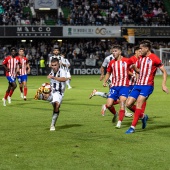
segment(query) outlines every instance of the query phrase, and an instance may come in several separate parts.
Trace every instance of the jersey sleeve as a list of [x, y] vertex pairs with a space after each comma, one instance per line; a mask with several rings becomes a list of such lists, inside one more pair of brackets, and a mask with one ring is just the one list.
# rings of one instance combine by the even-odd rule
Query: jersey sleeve
[[7, 57], [3, 60], [2, 65], [6, 65], [8, 60], [7, 61]]
[[70, 66], [70, 63], [68, 59], [66, 59], [67, 68], [68, 67]]
[[66, 74], [65, 70], [61, 69], [60, 70], [60, 77], [65, 77], [66, 79]]
[[107, 68], [107, 72], [111, 73], [112, 71], [112, 62], [113, 64], [112, 60], [110, 63], [109, 61], [109, 64]]
[[154, 58], [154, 60], [156, 67], [160, 67], [164, 65], [163, 64], [159, 57], [155, 55]]
[[49, 59], [49, 65], [51, 65], [52, 55]]
[[108, 61], [107, 63], [107, 58], [105, 58], [102, 64], [103, 67], [107, 67]]

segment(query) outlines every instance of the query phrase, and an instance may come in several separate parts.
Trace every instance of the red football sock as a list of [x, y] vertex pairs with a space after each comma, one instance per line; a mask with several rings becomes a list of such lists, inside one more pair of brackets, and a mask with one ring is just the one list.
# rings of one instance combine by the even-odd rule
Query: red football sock
[[28, 95], [27, 94], [27, 87], [24, 87], [24, 96]]
[[115, 115], [116, 113], [116, 111], [113, 105], [111, 108], [108, 108], [106, 104], [106, 109], [107, 107], [111, 113]]
[[11, 97], [14, 91], [15, 90], [10, 90], [9, 95], [9, 97]]
[[138, 109], [138, 107], [135, 111], [134, 116], [132, 123], [132, 126], [136, 127], [137, 124], [140, 116], [141, 116], [142, 112], [142, 109]]
[[146, 101], [145, 101], [142, 106], [142, 111], [144, 114], [146, 106]]
[[6, 91], [6, 93], [4, 97], [5, 101], [9, 95], [9, 92]]
[[133, 112], [135, 112], [136, 108], [136, 105], [134, 105], [130, 108], [127, 108]]
[[119, 104], [119, 101], [115, 101], [114, 100], [113, 105]]
[[125, 110], [119, 110], [119, 121], [123, 121], [123, 119], [125, 115]]
[[142, 119], [144, 116], [144, 114], [146, 106], [146, 102], [144, 102], [141, 109], [142, 109], [142, 113], [139, 115], [139, 119], [140, 117]]

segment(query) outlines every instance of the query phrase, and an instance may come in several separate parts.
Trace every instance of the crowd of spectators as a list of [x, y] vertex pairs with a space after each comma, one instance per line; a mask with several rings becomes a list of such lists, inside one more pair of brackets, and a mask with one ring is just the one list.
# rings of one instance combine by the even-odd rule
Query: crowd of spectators
[[[169, 17], [162, 0], [95, 0], [60, 0], [59, 5], [61, 9], [66, 8], [70, 11], [68, 17], [64, 19], [64, 15], [61, 11], [59, 14], [55, 12], [55, 15], [51, 14], [35, 15], [37, 16], [33, 18], [29, 12], [24, 12], [24, 8], [33, 6], [33, 0], [2, 0], [0, 3], [0, 25], [20, 25], [22, 20], [30, 20], [29, 24], [38, 25], [44, 24], [43, 20], [52, 19], [56, 21], [56, 25], [98, 25], [96, 26], [108, 25], [112, 26], [117, 25], [121, 26], [130, 24], [139, 26], [141, 25], [146, 26], [166, 26], [170, 25], [170, 17]], [[119, 41], [119, 39], [115, 39], [114, 42], [109, 40], [103, 41], [99, 39], [73, 39], [69, 40], [63, 40], [62, 44], [60, 43], [49, 40], [49, 42], [41, 40], [35, 43], [28, 43], [24, 44], [26, 50], [26, 54], [28, 58], [31, 65], [37, 65], [41, 57], [43, 57], [47, 63], [53, 47], [56, 46], [60, 47], [61, 51], [66, 51], [66, 57], [72, 62], [75, 60], [84, 60], [87, 58], [93, 58], [102, 61], [106, 56], [110, 54], [109, 49], [113, 43], [118, 43], [122, 45], [125, 56], [129, 57], [133, 52], [133, 45], [129, 44], [125, 41]], [[1, 44], [0, 51], [0, 59], [4, 58], [9, 52], [10, 46], [4, 45]], [[153, 44], [154, 49], [158, 49], [161, 47], [166, 47], [170, 48], [170, 43], [166, 42], [154, 41]], [[23, 45], [18, 43], [19, 44], [15, 45], [17, 48]]]
[[26, 13], [23, 11], [24, 7], [28, 7], [33, 6], [33, 0], [2, 0], [0, 3], [0, 25], [17, 25], [21, 24], [21, 20], [26, 20], [31, 21], [27, 24], [45, 24], [44, 20], [53, 19], [57, 25], [98, 25], [96, 26], [105, 25], [119, 25], [119, 26], [132, 24], [137, 26], [144, 25], [150, 26], [152, 25], [157, 26], [161, 25], [170, 26], [170, 17], [166, 11], [165, 6], [162, 0], [102, 0], [59, 0], [59, 7], [63, 8], [67, 8], [69, 12], [68, 17], [64, 17], [64, 13], [62, 12], [52, 14], [48, 13], [42, 15], [38, 15], [33, 18], [29, 12]]
[[[133, 44], [129, 44], [125, 41], [120, 41], [119, 39], [115, 39], [114, 41], [105, 40], [107, 41], [102, 41], [99, 39], [74, 39], [70, 40], [66, 40], [61, 43], [60, 43], [56, 41], [50, 41], [50, 40], [47, 42], [43, 41], [39, 41], [31, 42], [25, 44], [17, 43], [16, 48], [24, 47], [26, 56], [28, 59], [31, 66], [35, 66], [38, 65], [39, 61], [42, 57], [45, 59], [47, 66], [48, 64], [49, 58], [52, 54], [52, 50], [55, 46], [59, 48], [61, 52], [65, 52], [66, 58], [68, 58], [72, 65], [73, 67], [75, 61], [84, 61], [89, 58], [94, 59], [98, 61], [102, 62], [106, 56], [110, 55], [110, 49], [113, 44], [119, 44], [122, 46], [123, 50], [123, 56], [130, 57], [133, 53], [133, 49], [134, 45]], [[153, 43], [153, 47], [154, 51], [158, 51], [161, 48], [170, 48], [170, 41], [158, 41], [154, 40]], [[2, 46], [1, 44], [0, 49], [1, 59], [2, 59], [8, 54], [11, 47], [12, 46], [6, 45]], [[170, 57], [170, 53], [168, 53], [168, 55], [166, 59], [166, 63], [169, 63]]]
[[73, 25], [119, 25], [119, 26], [132, 24], [137, 25], [170, 25], [170, 17], [169, 17], [162, 0], [107, 0], [98, 0], [94, 1], [94, 0], [90, 1], [80, 0], [73, 0], [71, 1], [67, 0], [69, 1], [64, 1], [60, 2], [61, 6], [69, 6], [71, 10], [71, 12], [68, 19], [68, 24]]
[[24, 20], [31, 20], [31, 16], [30, 13], [25, 13], [23, 12], [23, 8], [27, 6], [29, 4], [29, 0], [4, 0], [0, 1], [0, 25], [20, 25], [21, 23], [22, 18]]

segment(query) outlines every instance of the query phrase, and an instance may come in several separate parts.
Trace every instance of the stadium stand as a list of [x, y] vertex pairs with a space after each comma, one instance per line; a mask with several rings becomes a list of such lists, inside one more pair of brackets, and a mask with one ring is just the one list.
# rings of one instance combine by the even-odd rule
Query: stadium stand
[[36, 25], [41, 25], [45, 24], [50, 25], [118, 25], [122, 26], [123, 25], [140, 25], [144, 26], [157, 25], [170, 25], [170, 16], [169, 18], [170, 10], [170, 2], [167, 0], [160, 1], [162, 0], [147, 1], [143, 0], [99, 0], [94, 1], [76, 0], [68, 0], [66, 1], [60, 0], [59, 3], [58, 11], [46, 12], [45, 17], [41, 12], [37, 12], [33, 9], [34, 5], [32, 0], [5, 0], [0, 2], [0, 25], [18, 25], [22, 24], [31, 25], [29, 24]]
[[[170, 19], [168, 10], [168, 6], [170, 6], [170, 2], [167, 0], [162, 1], [160, 0], [144, 1], [146, 0], [101, 0], [92, 1], [78, 0], [65, 0], [67, 1], [60, 0], [59, 5], [58, 11], [47, 12], [44, 16], [44, 12], [38, 12], [34, 10], [33, 5], [34, 4], [32, 0], [5, 0], [0, 2], [0, 24], [5, 26], [6, 25], [58, 25], [56, 26], [64, 25], [95, 25], [99, 26], [106, 25], [118, 25], [120, 26], [125, 25], [148, 26], [166, 26], [170, 25]], [[108, 50], [112, 43], [118, 43], [122, 45], [125, 56], [129, 57], [133, 51], [133, 45], [126, 42], [122, 40], [116, 39], [112, 42], [108, 40], [104, 42], [99, 39], [89, 39], [63, 40], [62, 44], [55, 41], [49, 40], [38, 39], [37, 41], [32, 42], [26, 42], [25, 44], [18, 42], [10, 42], [12, 47], [13, 46], [19, 47], [23, 45], [26, 49], [26, 53], [28, 56], [31, 65], [36, 65], [42, 55], [48, 63], [48, 59], [51, 54], [52, 47], [53, 48], [55, 44], [67, 53], [67, 57], [73, 62], [75, 60], [84, 60], [87, 58], [94, 58], [98, 60], [103, 60], [105, 56], [109, 54], [107, 50]], [[10, 47], [8, 41], [4, 40], [1, 40], [0, 55], [1, 59], [9, 53], [9, 49]], [[153, 41], [153, 45], [155, 49], [159, 49], [161, 47], [170, 48], [170, 44], [167, 40], [163, 42]]]

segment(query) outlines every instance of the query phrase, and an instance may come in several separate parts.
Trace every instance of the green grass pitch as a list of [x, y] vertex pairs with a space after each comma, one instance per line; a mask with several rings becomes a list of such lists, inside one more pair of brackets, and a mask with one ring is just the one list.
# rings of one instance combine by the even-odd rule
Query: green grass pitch
[[[52, 132], [49, 131], [52, 113], [52, 108], [51, 104], [45, 101], [37, 101], [33, 99], [36, 89], [43, 83], [48, 81], [46, 76], [28, 76], [28, 92], [27, 101], [21, 100], [20, 94], [18, 86], [12, 97], [12, 103], [4, 107], [1, 100], [0, 115], [0, 170], [170, 170], [170, 96], [164, 93], [161, 88], [162, 76], [156, 76], [155, 81], [155, 88], [147, 103], [146, 113], [148, 114], [149, 118], [146, 129], [141, 130], [141, 121], [139, 121], [134, 134], [127, 135], [125, 132], [131, 124], [132, 118], [125, 118], [120, 129], [115, 129], [115, 124], [111, 124], [112, 116], [107, 110], [106, 116], [101, 116], [101, 107], [107, 100], [97, 96], [89, 100], [89, 95], [94, 88], [98, 90], [108, 92], [108, 87], [104, 88], [99, 80], [99, 76], [72, 76], [71, 86], [74, 88], [65, 91], [65, 95], [60, 110], [60, 115], [56, 125], [56, 131]], [[7, 87], [7, 81], [5, 77], [0, 77], [0, 96], [2, 100]], [[166, 85], [170, 88], [169, 80]], [[115, 107], [118, 111], [118, 106]]]

